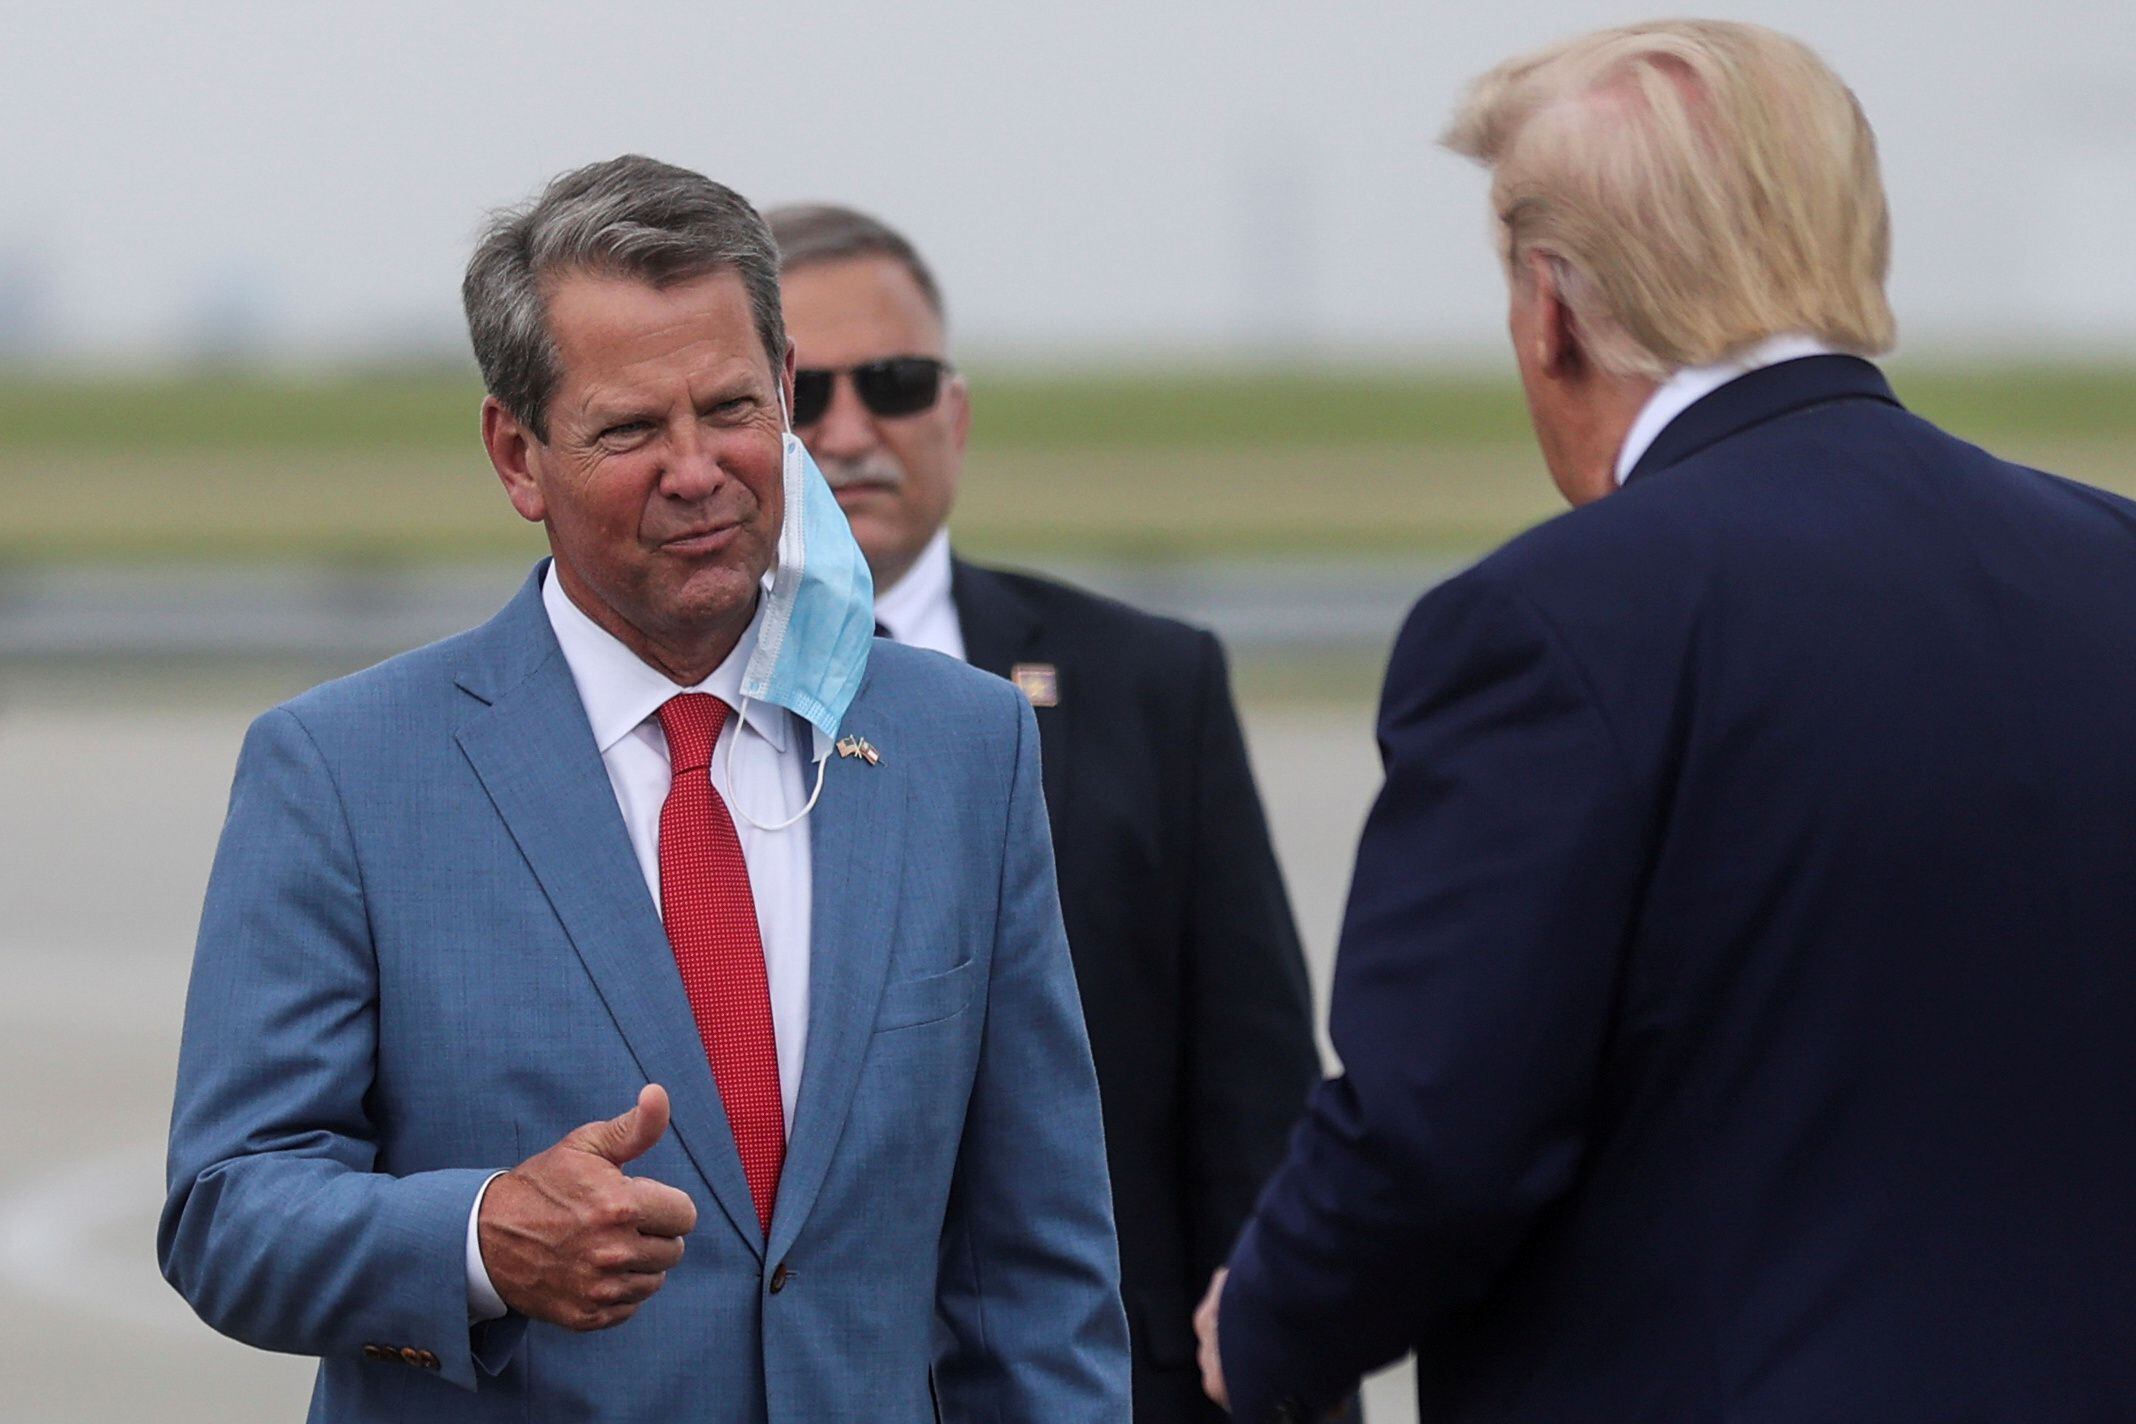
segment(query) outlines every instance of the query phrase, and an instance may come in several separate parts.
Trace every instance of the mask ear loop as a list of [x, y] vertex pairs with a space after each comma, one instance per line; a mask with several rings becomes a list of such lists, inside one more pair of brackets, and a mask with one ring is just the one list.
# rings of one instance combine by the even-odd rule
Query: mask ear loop
[[[786, 820], [771, 824], [761, 822], [751, 815], [742, 804], [734, 768], [734, 747], [740, 739], [738, 727], [735, 735], [727, 739], [726, 781], [729, 793], [727, 799], [730, 809], [757, 830], [769, 833], [783, 831], [796, 825], [812, 812], [819, 800], [823, 790], [829, 757], [829, 751], [817, 759], [817, 772], [813, 791], [801, 811]], [[736, 715], [736, 723], [744, 723], [751, 699], [744, 695]]]
[[[817, 773], [812, 793], [801, 811], [789, 819], [772, 824], [760, 823], [742, 806], [734, 770], [734, 749], [740, 738], [736, 736], [727, 739], [727, 758], [726, 779], [729, 792], [728, 801], [731, 810], [738, 814], [754, 828], [768, 833], [783, 831], [792, 827], [808, 816], [818, 803], [824, 787], [829, 757], [828, 750], [817, 761]], [[792, 436], [791, 420], [786, 401], [783, 380], [776, 383], [782, 419], [782, 436]], [[736, 714], [736, 722], [745, 724], [750, 698], [744, 694]]]

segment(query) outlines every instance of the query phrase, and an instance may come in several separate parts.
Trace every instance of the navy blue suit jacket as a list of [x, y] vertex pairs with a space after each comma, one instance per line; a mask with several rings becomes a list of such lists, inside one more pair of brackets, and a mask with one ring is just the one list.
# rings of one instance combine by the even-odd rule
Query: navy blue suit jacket
[[2136, 1418], [2136, 505], [1997, 460], [1906, 413], [1867, 362], [1820, 356], [1764, 369], [1711, 393], [1667, 427], [1622, 491], [1533, 530], [1419, 603], [1393, 651], [1379, 728], [1387, 780], [1363, 836], [1338, 962], [1331, 1028], [1348, 1073], [1320, 1089], [1239, 1245], [1223, 1307], [1222, 1352], [1240, 1418], [1300, 1416], [1411, 1348], [1427, 1421], [2068, 1421]]

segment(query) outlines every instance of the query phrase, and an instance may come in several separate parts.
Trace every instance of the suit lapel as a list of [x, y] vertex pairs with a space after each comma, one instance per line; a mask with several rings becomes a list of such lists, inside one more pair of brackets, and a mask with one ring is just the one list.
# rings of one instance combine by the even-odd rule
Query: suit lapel
[[741, 1237], [758, 1253], [763, 1242], [746, 1179], [665, 934], [645, 885], [574, 682], [540, 603], [539, 572], [529, 586], [481, 635], [483, 657], [460, 680], [462, 687], [490, 704], [460, 729], [458, 742], [533, 872], [647, 1080], [669, 1086], [675, 1135]]
[[991, 571], [956, 559], [952, 561], [951, 592], [966, 650], [966, 660], [973, 666], [1006, 679], [1012, 667], [1029, 652], [1041, 629], [1035, 612], [1012, 584]]
[[[995, 572], [956, 559], [952, 565], [952, 596], [969, 664], [1003, 678], [1011, 678], [1016, 665], [1023, 662], [1045, 664], [1060, 672], [1047, 647], [1043, 617], [1020, 588]], [[1061, 825], [1066, 813], [1072, 741], [1071, 729], [1079, 707], [1073, 686], [1064, 676], [1059, 683], [1059, 700], [1055, 706], [1034, 709], [1041, 734], [1043, 788], [1055, 827]]]
[[870, 1041], [889, 959], [903, 870], [908, 768], [900, 754], [893, 722], [872, 714], [865, 685], [840, 731], [867, 738], [882, 753], [879, 763], [834, 755], [828, 760], [822, 796], [810, 818], [812, 903], [808, 1036], [802, 1077], [770, 1235], [769, 1259], [777, 1260], [791, 1247], [820, 1191], [851, 1106]]

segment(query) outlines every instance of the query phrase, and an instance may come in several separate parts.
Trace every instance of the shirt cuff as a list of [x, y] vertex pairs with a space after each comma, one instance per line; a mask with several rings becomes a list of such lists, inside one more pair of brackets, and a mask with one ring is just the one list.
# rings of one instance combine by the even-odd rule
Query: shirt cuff
[[465, 1264], [469, 1319], [472, 1324], [501, 1318], [508, 1313], [508, 1308], [495, 1290], [481, 1256], [478, 1225], [481, 1206], [489, 1185], [506, 1173], [501, 1171], [491, 1175], [482, 1185], [469, 1212], [465, 1240]]

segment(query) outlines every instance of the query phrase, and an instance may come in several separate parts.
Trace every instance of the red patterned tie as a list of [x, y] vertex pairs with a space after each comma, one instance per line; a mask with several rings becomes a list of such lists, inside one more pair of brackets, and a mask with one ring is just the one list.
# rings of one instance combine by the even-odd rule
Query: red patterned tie
[[710, 694], [694, 693], [671, 697], [657, 712], [670, 751], [672, 784], [660, 815], [659, 854], [662, 917], [730, 1124], [763, 1232], [768, 1234], [785, 1147], [781, 1091], [766, 967], [752, 891], [738, 835], [728, 809], [710, 783], [708, 768], [730, 707]]

